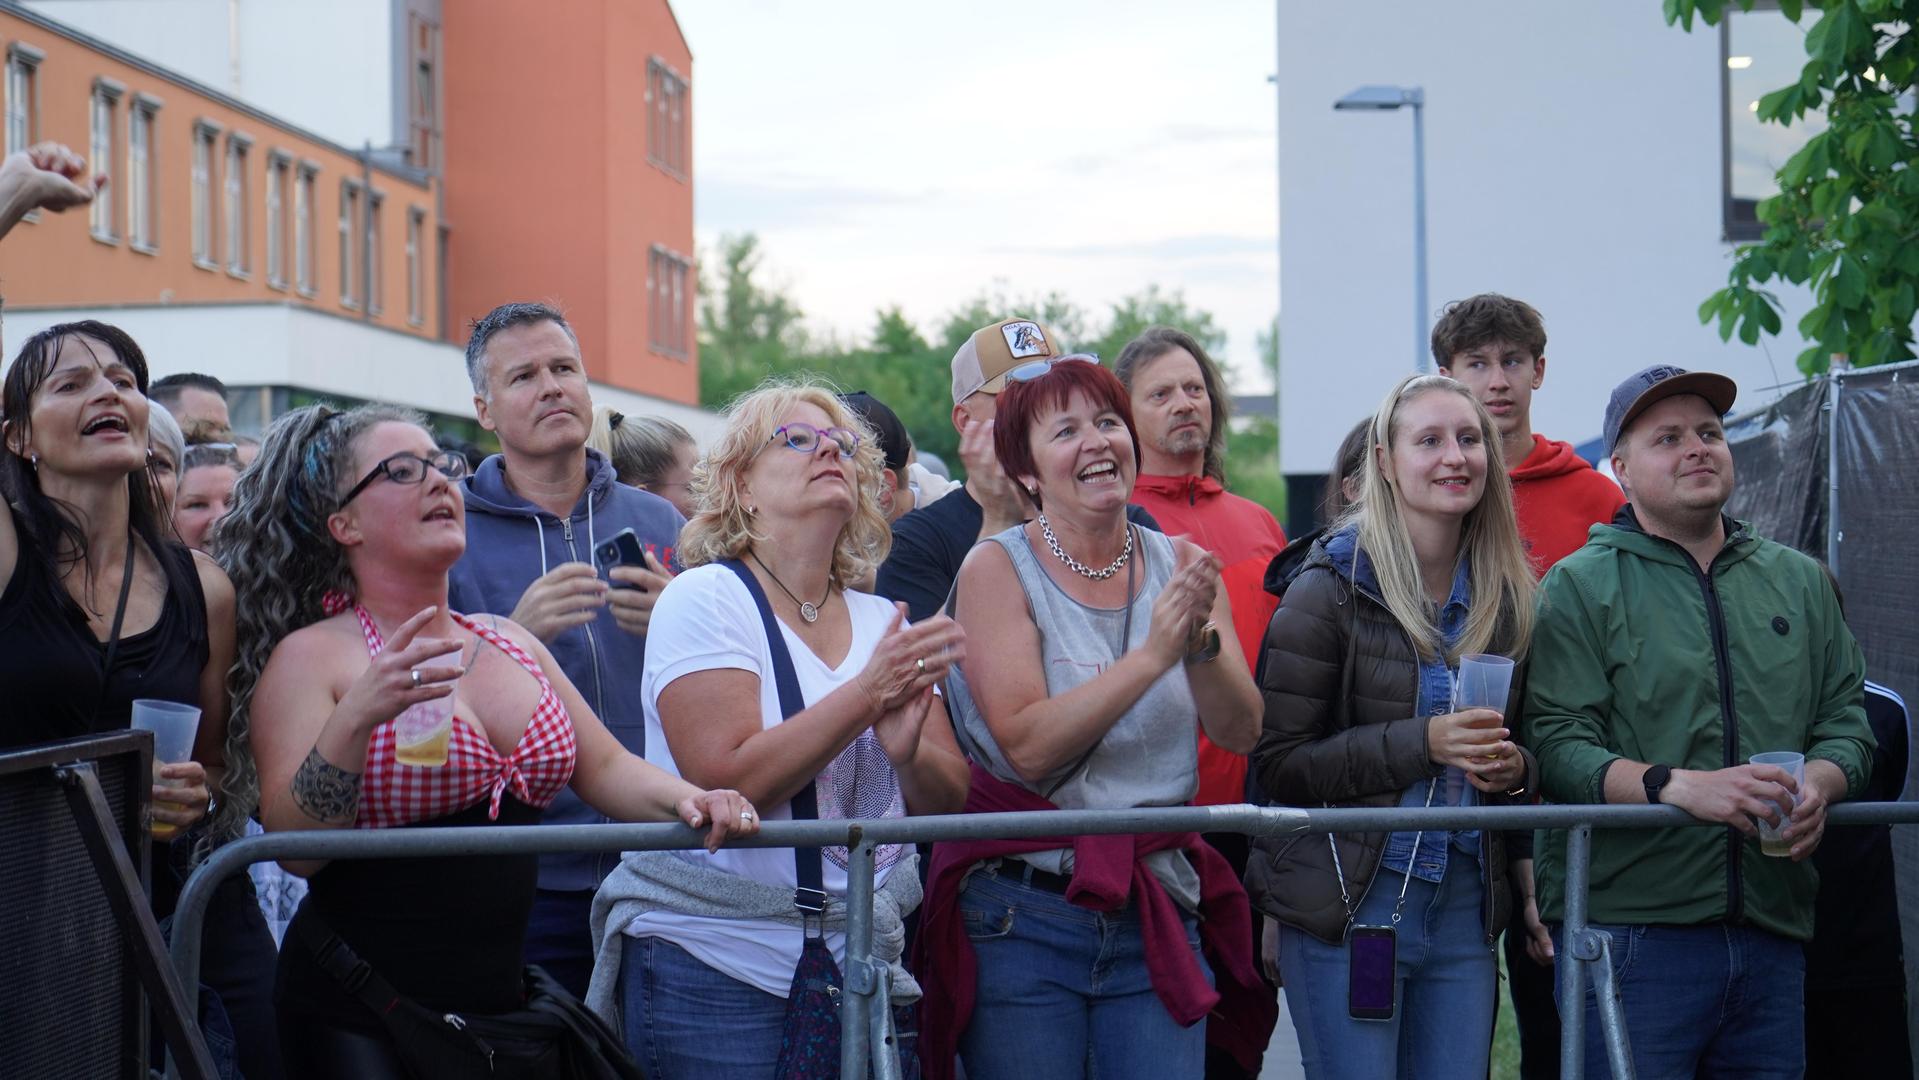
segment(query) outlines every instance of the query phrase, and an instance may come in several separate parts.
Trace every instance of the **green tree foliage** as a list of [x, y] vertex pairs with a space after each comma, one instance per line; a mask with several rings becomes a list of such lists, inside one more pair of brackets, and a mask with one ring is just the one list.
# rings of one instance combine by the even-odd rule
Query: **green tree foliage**
[[[1153, 287], [1117, 302], [1104, 318], [1093, 319], [1063, 295], [1015, 296], [997, 288], [964, 301], [942, 318], [930, 338], [895, 306], [878, 311], [866, 341], [850, 345], [808, 333], [799, 306], [776, 284], [767, 282], [757, 236], [725, 236], [711, 259], [715, 273], [703, 283], [700, 310], [700, 390], [702, 405], [717, 409], [770, 376], [803, 376], [820, 379], [844, 391], [866, 390], [896, 411], [922, 453], [936, 455], [959, 476], [958, 437], [952, 423], [950, 359], [969, 335], [982, 326], [1016, 314], [1034, 318], [1049, 327], [1067, 347], [1097, 352], [1109, 365], [1125, 343], [1146, 327], [1158, 323], [1184, 328], [1217, 357], [1227, 339], [1211, 313], [1189, 307], [1182, 294]], [[1244, 440], [1237, 432], [1229, 444], [1228, 475], [1233, 488], [1281, 513], [1284, 493], [1274, 463], [1277, 425], [1267, 418], [1252, 420]], [[1277, 350], [1276, 325], [1270, 348]]]
[[[1806, 61], [1799, 81], [1761, 97], [1757, 112], [1762, 121], [1786, 125], [1823, 111], [1828, 127], [1812, 137], [1777, 173], [1780, 194], [1760, 203], [1757, 214], [1767, 227], [1760, 242], [1736, 250], [1727, 287], [1709, 296], [1698, 312], [1703, 323], [1716, 319], [1722, 340], [1736, 333], [1747, 345], [1781, 330], [1780, 304], [1766, 285], [1774, 281], [1810, 286], [1816, 303], [1797, 327], [1810, 346], [1798, 356], [1798, 367], [1809, 376], [1825, 372], [1834, 354], [1843, 354], [1857, 367], [1914, 358], [1913, 322], [1919, 303], [1919, 154], [1909, 102], [1919, 70], [1919, 0], [1779, 0], [1780, 15], [1798, 23], [1809, 8], [1818, 13], [1805, 34]], [[1694, 17], [1715, 26], [1732, 2], [1751, 12], [1755, 0], [1664, 0], [1665, 19], [1690, 31]]]

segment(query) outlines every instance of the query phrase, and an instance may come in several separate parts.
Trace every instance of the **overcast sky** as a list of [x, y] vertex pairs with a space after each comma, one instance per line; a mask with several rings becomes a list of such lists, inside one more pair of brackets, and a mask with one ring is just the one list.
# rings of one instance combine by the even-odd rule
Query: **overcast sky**
[[1270, 379], [1253, 379], [1255, 335], [1277, 311], [1277, 226], [1273, 92], [1274, 14], [1271, 0], [1215, 0], [1193, 5], [1123, 0], [919, 4], [782, 0], [672, 0], [694, 56], [695, 222], [703, 257], [725, 232], [759, 233], [774, 277], [795, 296], [814, 327], [864, 341], [878, 308], [896, 303], [924, 329], [966, 299], [997, 286], [1018, 297], [1058, 290], [1092, 313], [1151, 284], [1184, 291], [1189, 302], [1213, 313], [1230, 335], [1226, 353], [1251, 389], [1270, 389]]

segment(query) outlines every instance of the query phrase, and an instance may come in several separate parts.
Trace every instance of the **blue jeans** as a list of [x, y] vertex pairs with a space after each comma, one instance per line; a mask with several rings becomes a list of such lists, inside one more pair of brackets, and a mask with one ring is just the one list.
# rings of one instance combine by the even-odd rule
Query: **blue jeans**
[[[1026, 884], [1011, 871], [1001, 873], [978, 871], [969, 878], [958, 901], [977, 963], [977, 1000], [959, 1048], [968, 1080], [1026, 1079], [1035, 1077], [1162, 1080], [1199, 1079], [1205, 1067], [1205, 1023], [1181, 1028], [1158, 999], [1148, 974], [1138, 914], [1132, 904], [1118, 913], [1100, 913], [1069, 903], [1063, 895]], [[1197, 924], [1190, 916], [1185, 919], [1188, 946], [1199, 956]], [[1202, 957], [1199, 962], [1210, 983], [1212, 973]]]
[[[1799, 942], [1753, 928], [1714, 924], [1696, 926], [1592, 925], [1611, 937], [1611, 963], [1620, 992], [1635, 1070], [1640, 1080], [1711, 1078], [1799, 1078], [1804, 1074], [1804, 953]], [[1597, 1079], [1611, 1076], [1590, 978], [1582, 991], [1585, 1020], [1586, 1075]], [[1556, 952], [1564, 956], [1562, 927], [1552, 928]], [[1562, 1016], [1567, 1007], [1556, 987], [1555, 994]]]
[[[1396, 939], [1396, 1009], [1389, 1021], [1354, 1020], [1349, 1013], [1349, 958], [1346, 944], [1332, 945], [1284, 924], [1280, 929], [1280, 958], [1286, 999], [1299, 1039], [1304, 1070], [1310, 1080], [1371, 1080], [1379, 1077], [1484, 1079], [1488, 1071], [1496, 989], [1496, 961], [1485, 936], [1482, 912], [1484, 889], [1477, 860], [1454, 851], [1438, 884], [1415, 878], [1409, 884]], [[1355, 922], [1364, 925], [1388, 926], [1405, 876], [1381, 868], [1357, 911]]]
[[787, 1001], [711, 968], [671, 942], [658, 937], [625, 938], [619, 982], [625, 1044], [651, 1080], [772, 1080], [779, 1054]]

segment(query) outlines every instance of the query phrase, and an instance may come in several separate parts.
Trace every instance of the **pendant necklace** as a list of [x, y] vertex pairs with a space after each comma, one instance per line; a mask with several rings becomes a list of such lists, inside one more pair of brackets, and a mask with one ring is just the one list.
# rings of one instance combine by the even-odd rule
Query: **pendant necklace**
[[801, 617], [808, 625], [818, 621], [821, 606], [831, 597], [832, 583], [829, 576], [826, 593], [818, 604], [803, 600], [784, 585], [755, 553], [751, 553], [753, 560], [767, 575], [782, 592], [798, 605]]

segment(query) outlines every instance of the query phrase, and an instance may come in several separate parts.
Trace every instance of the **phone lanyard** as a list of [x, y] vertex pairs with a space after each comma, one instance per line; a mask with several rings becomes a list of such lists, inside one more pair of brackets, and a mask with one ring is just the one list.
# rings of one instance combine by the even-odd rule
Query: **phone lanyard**
[[[1349, 928], [1355, 920], [1356, 910], [1350, 897], [1332, 833], [1327, 834]], [[1395, 929], [1401, 920], [1403, 908], [1412, 876], [1412, 868], [1409, 862], [1390, 921]], [[1430, 808], [1436, 788], [1438, 777], [1430, 779], [1424, 806]], [[1416, 861], [1423, 828], [1414, 833], [1411, 858]]]

